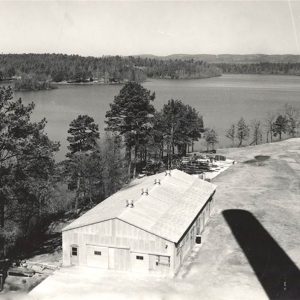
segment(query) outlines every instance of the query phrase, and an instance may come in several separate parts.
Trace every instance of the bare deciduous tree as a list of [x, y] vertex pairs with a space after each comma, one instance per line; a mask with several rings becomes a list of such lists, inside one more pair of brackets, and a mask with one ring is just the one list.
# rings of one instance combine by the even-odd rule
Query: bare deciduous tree
[[262, 134], [261, 121], [257, 120], [253, 120], [251, 124], [251, 128], [253, 141], [252, 140], [251, 145], [253, 144], [256, 145], [260, 144], [262, 141]]
[[276, 114], [274, 113], [268, 113], [265, 120], [265, 125], [264, 123], [266, 130], [266, 142], [268, 143], [270, 137], [270, 142], [273, 142], [273, 124], [276, 118]]
[[286, 104], [284, 107], [284, 113], [287, 120], [287, 134], [292, 137], [295, 137], [300, 124], [300, 113], [298, 109], [297, 109], [293, 106], [289, 104]]
[[232, 144], [232, 146], [234, 146], [235, 138], [235, 124], [232, 124], [230, 128], [226, 131], [226, 137], [231, 140]]
[[238, 147], [242, 146], [243, 141], [246, 141], [249, 137], [250, 130], [248, 125], [246, 123], [243, 117], [238, 121], [236, 131], [236, 136], [239, 142]]

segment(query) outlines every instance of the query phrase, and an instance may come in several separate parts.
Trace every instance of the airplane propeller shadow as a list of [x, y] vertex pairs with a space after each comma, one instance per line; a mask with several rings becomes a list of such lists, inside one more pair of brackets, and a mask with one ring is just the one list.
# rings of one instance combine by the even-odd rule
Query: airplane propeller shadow
[[255, 217], [248, 211], [236, 209], [222, 211], [222, 213], [240, 247], [241, 247], [262, 286], [270, 299], [300, 299], [300, 271], [294, 263], [285, 252]]

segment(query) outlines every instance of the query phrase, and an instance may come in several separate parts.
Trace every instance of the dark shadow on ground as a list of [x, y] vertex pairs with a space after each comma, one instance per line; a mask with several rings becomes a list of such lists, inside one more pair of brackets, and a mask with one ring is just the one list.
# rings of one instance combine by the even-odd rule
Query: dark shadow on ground
[[230, 227], [234, 236], [247, 258], [256, 275], [269, 298], [272, 299], [300, 299], [300, 271], [294, 263], [284, 251], [260, 223], [250, 212], [243, 210], [233, 209], [223, 211], [223, 216]]
[[242, 163], [249, 164], [254, 164], [258, 166], [262, 166], [264, 161], [265, 163], [269, 158], [270, 160], [270, 156], [262, 155], [258, 155], [254, 157], [254, 159], [247, 160]]

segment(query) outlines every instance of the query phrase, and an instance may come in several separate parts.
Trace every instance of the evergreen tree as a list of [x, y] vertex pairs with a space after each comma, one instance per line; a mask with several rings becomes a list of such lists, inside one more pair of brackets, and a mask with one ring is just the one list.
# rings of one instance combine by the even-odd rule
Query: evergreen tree
[[279, 115], [273, 124], [273, 135], [276, 137], [278, 134], [280, 141], [282, 137], [282, 134], [287, 132], [288, 126], [288, 121], [286, 117], [282, 115]]
[[167, 147], [168, 161], [168, 167], [171, 167], [172, 165], [173, 156], [175, 152], [175, 147], [177, 147], [177, 150], [180, 155], [185, 155], [187, 150], [187, 146], [191, 144], [201, 138], [201, 134], [204, 130], [203, 129], [203, 119], [196, 110], [188, 105], [183, 104], [181, 100], [176, 100], [170, 99], [166, 105], [164, 105], [161, 114], [161, 129], [164, 140]]
[[94, 123], [94, 119], [92, 117], [85, 115], [80, 115], [70, 123], [70, 127], [68, 133], [71, 135], [66, 138], [69, 142], [68, 148], [70, 151], [65, 155], [69, 158], [65, 163], [65, 167], [66, 173], [69, 179], [69, 189], [76, 189], [75, 206], [74, 208], [76, 213], [79, 205], [84, 204], [84, 201], [88, 199], [91, 204], [96, 197], [101, 198], [102, 170], [101, 155], [98, 143], [100, 136], [98, 129], [98, 125]]
[[8, 241], [14, 243], [17, 237], [17, 233], [23, 235], [27, 235], [27, 226], [30, 218], [36, 215], [41, 215], [42, 211], [44, 195], [49, 191], [54, 173], [54, 153], [59, 149], [59, 144], [51, 141], [44, 132], [46, 120], [44, 119], [37, 123], [31, 122], [30, 117], [35, 104], [23, 105], [22, 100], [14, 100], [11, 88], [7, 88], [0, 88], [0, 231], [1, 249], [5, 251]]
[[153, 118], [155, 110], [151, 102], [155, 99], [155, 94], [144, 88], [139, 84], [135, 82], [129, 82], [121, 89], [119, 94], [114, 98], [114, 102], [110, 106], [110, 110], [106, 112], [106, 122], [107, 126], [106, 130], [119, 134], [123, 137], [126, 145], [126, 152], [128, 164], [128, 173], [131, 177], [131, 169], [132, 161], [131, 154], [132, 148], [134, 149], [133, 170], [133, 175], [135, 178], [136, 172], [137, 158], [140, 145], [145, 143], [152, 127], [153, 127]]
[[67, 154], [67, 158], [78, 152], [84, 152], [94, 150], [97, 144], [97, 141], [100, 137], [98, 125], [94, 123], [94, 119], [86, 115], [80, 115], [70, 123], [70, 127], [68, 133], [71, 135], [66, 138], [69, 143], [68, 149], [71, 151]]
[[206, 142], [207, 146], [207, 152], [209, 149], [210, 146], [212, 151], [213, 149], [214, 151], [214, 147], [218, 142], [218, 137], [216, 131], [213, 129], [211, 129], [207, 128], [204, 133], [204, 138]]
[[126, 164], [123, 158], [122, 151], [123, 150], [122, 143], [120, 136], [115, 134], [111, 134], [107, 133], [104, 141], [102, 146], [103, 150], [103, 177], [104, 197], [106, 198], [119, 190], [128, 180], [126, 168]]

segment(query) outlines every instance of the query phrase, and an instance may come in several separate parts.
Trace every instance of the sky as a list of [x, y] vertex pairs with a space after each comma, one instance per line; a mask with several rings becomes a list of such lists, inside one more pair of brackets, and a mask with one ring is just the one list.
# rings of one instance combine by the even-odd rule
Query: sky
[[250, 54], [255, 53], [278, 54], [300, 54], [300, 1], [189, 1], [147, 1], [35, 1], [0, 1], [0, 53], [56, 53], [77, 54], [85, 56], [120, 55], [152, 54], [157, 55], [184, 54]]

